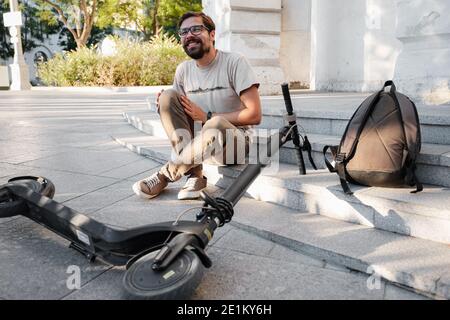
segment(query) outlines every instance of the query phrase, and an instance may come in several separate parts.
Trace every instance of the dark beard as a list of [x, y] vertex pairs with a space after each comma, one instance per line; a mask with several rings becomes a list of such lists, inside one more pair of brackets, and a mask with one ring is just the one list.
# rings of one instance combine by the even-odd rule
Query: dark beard
[[[211, 47], [206, 47], [199, 41], [191, 41], [182, 46], [186, 54], [193, 59], [197, 60], [203, 58], [204, 55], [210, 52]], [[188, 50], [187, 46], [191, 43], [193, 42], [200, 43], [201, 45], [197, 48], [190, 50]]]

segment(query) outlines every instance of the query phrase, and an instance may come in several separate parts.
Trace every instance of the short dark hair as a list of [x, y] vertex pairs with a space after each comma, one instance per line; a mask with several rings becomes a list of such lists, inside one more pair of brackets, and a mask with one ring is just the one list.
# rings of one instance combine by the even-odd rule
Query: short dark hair
[[182, 15], [178, 23], [178, 29], [179, 29], [184, 21], [185, 20], [192, 17], [201, 17], [202, 19], [203, 25], [207, 28], [209, 32], [215, 30], [215, 25], [213, 21], [209, 16], [202, 12], [195, 12], [189, 11]]

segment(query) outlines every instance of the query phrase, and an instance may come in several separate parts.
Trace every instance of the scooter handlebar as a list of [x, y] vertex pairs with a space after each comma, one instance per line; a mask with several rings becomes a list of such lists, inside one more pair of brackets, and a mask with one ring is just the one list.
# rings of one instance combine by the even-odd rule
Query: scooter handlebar
[[289, 86], [287, 83], [283, 83], [281, 86], [286, 108], [288, 115], [292, 115], [293, 113], [293, 108], [291, 99], [289, 91]]

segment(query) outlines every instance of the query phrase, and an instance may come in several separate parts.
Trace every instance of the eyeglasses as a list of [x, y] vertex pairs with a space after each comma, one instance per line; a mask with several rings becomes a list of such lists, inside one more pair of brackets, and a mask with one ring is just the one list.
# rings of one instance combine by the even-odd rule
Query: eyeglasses
[[199, 35], [204, 29], [208, 31], [210, 30], [206, 27], [202, 25], [195, 25], [188, 28], [185, 28], [179, 29], [178, 33], [180, 37], [186, 37], [190, 31], [192, 35]]

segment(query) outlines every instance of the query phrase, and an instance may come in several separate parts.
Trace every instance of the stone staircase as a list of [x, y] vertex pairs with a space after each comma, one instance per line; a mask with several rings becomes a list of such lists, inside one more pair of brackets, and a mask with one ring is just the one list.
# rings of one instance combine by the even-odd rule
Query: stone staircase
[[[450, 106], [432, 107], [419, 107], [419, 115], [422, 125], [423, 148], [418, 161], [418, 176], [425, 185], [425, 191], [412, 195], [409, 189], [372, 188], [350, 185], [355, 195], [347, 196], [341, 189], [337, 175], [328, 172], [324, 167], [322, 149], [324, 145], [338, 143], [348, 121], [356, 108], [367, 95], [363, 94], [345, 94], [310, 93], [293, 95], [292, 100], [300, 123], [312, 143], [314, 160], [320, 169], [316, 171], [308, 169], [306, 176], [299, 176], [292, 144], [288, 144], [279, 151], [280, 162], [276, 170], [268, 166], [247, 191], [246, 207], [258, 206], [257, 214], [254, 210], [239, 209], [245, 205], [238, 204], [233, 224], [296, 250], [304, 251], [361, 272], [373, 271], [390, 281], [409, 287], [436, 298], [450, 299], [450, 188]], [[171, 149], [157, 114], [146, 108], [124, 112], [124, 118], [135, 128], [130, 128], [130, 133], [112, 137], [119, 143], [138, 153], [163, 163], [170, 158]], [[276, 129], [283, 125], [284, 104], [281, 97], [262, 97], [264, 118], [259, 128]], [[204, 170], [210, 184], [226, 189], [245, 167], [243, 165], [220, 167], [205, 165]], [[334, 236], [325, 241], [323, 235], [330, 231]], [[326, 226], [326, 230], [321, 230], [321, 226]]]

